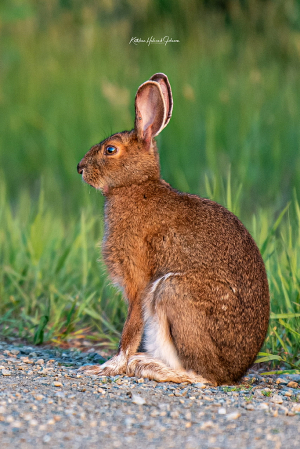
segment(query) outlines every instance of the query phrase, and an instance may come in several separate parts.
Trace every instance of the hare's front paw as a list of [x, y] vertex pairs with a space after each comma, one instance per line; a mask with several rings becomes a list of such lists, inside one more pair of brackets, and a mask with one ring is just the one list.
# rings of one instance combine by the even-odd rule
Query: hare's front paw
[[116, 355], [102, 365], [90, 365], [84, 366], [79, 369], [80, 372], [84, 371], [84, 373], [89, 375], [110, 376], [114, 376], [120, 374], [125, 374], [126, 370], [127, 361], [122, 353]]

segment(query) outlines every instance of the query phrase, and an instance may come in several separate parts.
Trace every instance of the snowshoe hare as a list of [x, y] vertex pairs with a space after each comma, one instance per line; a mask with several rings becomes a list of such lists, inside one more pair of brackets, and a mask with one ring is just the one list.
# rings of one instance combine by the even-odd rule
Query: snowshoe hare
[[[125, 373], [130, 376], [144, 377], [162, 382], [208, 382], [216, 385], [237, 382], [254, 361], [266, 335], [269, 318], [269, 289], [263, 260], [254, 241], [239, 219], [225, 208], [215, 202], [175, 190], [161, 178], [158, 151], [154, 139], [170, 121], [173, 106], [171, 89], [167, 76], [162, 73], [157, 73], [139, 87], [135, 99], [135, 125], [133, 130], [117, 133], [91, 148], [78, 165], [77, 169], [85, 182], [102, 191], [105, 197], [105, 234], [103, 242], [103, 255], [111, 279], [123, 292], [128, 305], [128, 312], [117, 354], [102, 365], [81, 367], [90, 374], [113, 376]], [[137, 352], [142, 341], [146, 352]]]

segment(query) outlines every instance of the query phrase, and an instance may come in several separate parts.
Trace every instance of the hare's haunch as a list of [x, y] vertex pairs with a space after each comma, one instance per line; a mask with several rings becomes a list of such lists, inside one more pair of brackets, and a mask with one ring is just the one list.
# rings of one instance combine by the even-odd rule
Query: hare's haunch
[[[171, 89], [167, 76], [158, 72], [139, 87], [135, 100], [135, 126], [133, 130], [115, 134], [91, 148], [78, 165], [77, 169], [85, 182], [102, 191], [105, 196], [105, 234], [103, 242], [103, 255], [112, 281], [119, 286], [128, 302], [128, 314], [123, 330], [117, 355], [103, 365], [84, 367], [89, 373], [104, 375], [115, 375], [125, 373], [131, 376], [147, 377], [158, 381], [228, 383], [237, 381], [253, 363], [266, 335], [269, 318], [269, 290], [264, 264], [255, 242], [238, 218], [222, 206], [212, 201], [177, 191], [161, 179], [158, 152], [154, 137], [160, 133], [170, 120], [173, 106]], [[136, 352], [142, 344], [145, 353]]]

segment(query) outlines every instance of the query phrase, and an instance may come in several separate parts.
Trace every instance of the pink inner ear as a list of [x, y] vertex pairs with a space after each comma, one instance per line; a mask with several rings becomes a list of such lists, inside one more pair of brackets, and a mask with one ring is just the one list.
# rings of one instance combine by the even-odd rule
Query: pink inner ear
[[151, 126], [151, 138], [157, 135], [161, 129], [165, 121], [166, 110], [161, 90], [157, 82], [145, 82], [139, 89], [136, 96], [136, 125], [139, 136], [143, 139], [147, 129]]

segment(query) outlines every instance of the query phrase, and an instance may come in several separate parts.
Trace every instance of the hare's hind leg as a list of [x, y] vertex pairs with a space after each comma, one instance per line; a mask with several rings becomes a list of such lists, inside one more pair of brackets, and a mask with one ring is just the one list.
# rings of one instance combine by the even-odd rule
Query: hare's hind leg
[[128, 362], [127, 369], [127, 374], [133, 376], [150, 378], [159, 382], [165, 382], [169, 381], [177, 383], [186, 382], [208, 382], [205, 378], [197, 374], [193, 371], [188, 371], [184, 368], [180, 359], [171, 334], [167, 314], [164, 291], [167, 286], [173, 279], [180, 275], [176, 273], [169, 273], [154, 281], [150, 287], [144, 301], [144, 342], [146, 353], [139, 353], [131, 357]]
[[206, 379], [192, 372], [188, 372], [183, 369], [176, 369], [170, 368], [167, 364], [160, 360], [156, 358], [152, 357], [146, 353], [138, 353], [131, 357], [128, 362], [126, 375], [131, 376], [142, 377], [154, 380], [158, 382], [170, 382], [179, 383], [186, 382], [193, 383], [198, 382], [205, 383], [209, 383]]
[[251, 332], [247, 318], [249, 314], [245, 313], [241, 314], [239, 310], [239, 297], [236, 297], [235, 292], [224, 282], [209, 276], [204, 272], [173, 273], [169, 273], [155, 281], [149, 289], [144, 301], [145, 345], [147, 353], [163, 362], [171, 368], [195, 373], [202, 376], [210, 382], [218, 385], [233, 382], [244, 374], [251, 361], [247, 359], [247, 333]]

